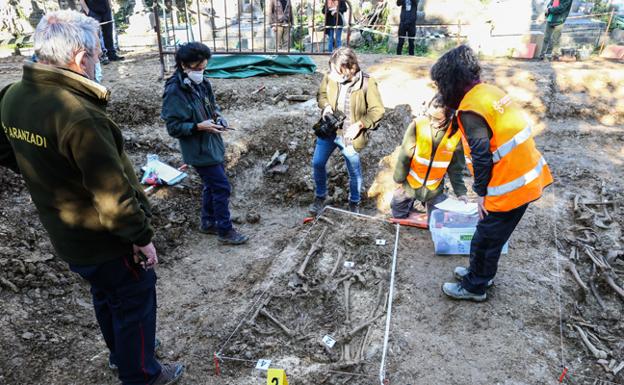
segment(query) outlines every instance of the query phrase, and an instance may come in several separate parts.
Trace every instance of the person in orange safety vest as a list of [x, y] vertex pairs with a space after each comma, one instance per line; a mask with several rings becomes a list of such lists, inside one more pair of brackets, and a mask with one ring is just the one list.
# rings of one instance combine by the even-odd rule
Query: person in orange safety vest
[[546, 161], [536, 147], [530, 125], [521, 109], [506, 92], [495, 86], [483, 83], [480, 79], [481, 68], [474, 52], [467, 46], [463, 45], [449, 51], [438, 60], [431, 70], [431, 76], [443, 98], [446, 106], [457, 111], [452, 124], [459, 129], [468, 142], [474, 178], [473, 189], [478, 196], [478, 206], [481, 219], [471, 242], [470, 267], [456, 267], [454, 274], [459, 283], [445, 283], [441, 289], [450, 298], [483, 301], [487, 299], [486, 289], [490, 287], [496, 274], [502, 248], [513, 232], [530, 203], [540, 198], [544, 189], [554, 181]]

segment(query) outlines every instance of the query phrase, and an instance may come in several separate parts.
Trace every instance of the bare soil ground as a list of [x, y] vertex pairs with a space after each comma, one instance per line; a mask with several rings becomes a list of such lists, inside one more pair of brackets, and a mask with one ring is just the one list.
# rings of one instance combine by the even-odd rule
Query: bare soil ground
[[[616, 283], [622, 286], [622, 251], [624, 154], [624, 72], [621, 65], [602, 61], [578, 63], [545, 63], [499, 60], [484, 62], [484, 78], [506, 89], [525, 107], [537, 133], [537, 143], [553, 170], [555, 182], [542, 199], [532, 204], [510, 242], [510, 253], [502, 257], [499, 272], [488, 302], [481, 304], [452, 302], [442, 296], [439, 285], [452, 278], [453, 267], [467, 263], [466, 257], [436, 257], [427, 231], [401, 228], [387, 373], [392, 384], [555, 384], [565, 365], [569, 370], [565, 382], [571, 384], [595, 384], [596, 379], [624, 384], [624, 370], [615, 375], [612, 369], [624, 361], [623, 302], [607, 284], [604, 273], [595, 277], [595, 288], [604, 305], [579, 286], [564, 267], [574, 260], [582, 280], [589, 285], [593, 268], [584, 246], [610, 260]], [[311, 260], [309, 274], [318, 280], [297, 282], [293, 277], [320, 228], [302, 222], [314, 194], [310, 167], [314, 138], [310, 127], [319, 116], [314, 102], [289, 103], [284, 95], [315, 95], [322, 74], [309, 75], [212, 81], [218, 100], [235, 131], [227, 134], [227, 168], [233, 185], [232, 210], [239, 227], [253, 237], [249, 244], [235, 248], [218, 245], [215, 238], [197, 233], [201, 186], [194, 171], [181, 187], [161, 189], [150, 196], [155, 209], [156, 245], [160, 252], [158, 334], [163, 343], [158, 353], [162, 360], [181, 360], [189, 366], [183, 384], [265, 384], [250, 362], [222, 362], [222, 377], [214, 376], [213, 353], [221, 348], [265, 289], [279, 297], [266, 307], [271, 314], [285, 311], [276, 318], [304, 334], [339, 333], [345, 305], [341, 286], [330, 288], [329, 295], [311, 295], [335, 260], [339, 249], [363, 258], [370, 287], [355, 282], [354, 311], [370, 310], [376, 290], [373, 268], [388, 269], [390, 251], [364, 247], [377, 238], [393, 239], [392, 226], [335, 215], [329, 218], [335, 223], [318, 222], [329, 229], [323, 250]], [[7, 170], [0, 171], [0, 384], [117, 384], [115, 374], [107, 369], [107, 353], [94, 318], [88, 288], [55, 255], [20, 177]], [[374, 184], [377, 195], [365, 201], [364, 213], [376, 216], [393, 184], [388, 183], [388, 157], [399, 143], [410, 118], [433, 93], [428, 78], [431, 59], [362, 56], [363, 67], [377, 78], [388, 112], [362, 156], [367, 190]], [[105, 84], [113, 91], [109, 112], [125, 133], [126, 147], [138, 171], [149, 152], [174, 165], [182, 164], [175, 139], [169, 138], [159, 117], [163, 81], [158, 81], [158, 59], [153, 55], [142, 55], [104, 67]], [[248, 359], [267, 358], [282, 362], [292, 384], [376, 384], [384, 320], [375, 322], [364, 361], [345, 369], [368, 376], [331, 375], [317, 364], [337, 364], [341, 348], [329, 353], [311, 339], [296, 341], [263, 315], [238, 331], [226, 345], [232, 355]], [[347, 199], [347, 174], [338, 154], [329, 163], [331, 204], [343, 208]], [[20, 58], [0, 60], [0, 87], [20, 78]], [[587, 337], [607, 355], [605, 369], [582, 343], [577, 325], [596, 337]], [[607, 219], [601, 206], [585, 206], [573, 211], [573, 198], [578, 195], [580, 201], [614, 200], [620, 205], [607, 205]], [[287, 155], [284, 167], [265, 169], [275, 152]], [[319, 70], [326, 69], [326, 58], [318, 58]], [[572, 247], [582, 251], [570, 258]], [[265, 91], [252, 93], [264, 85]]]

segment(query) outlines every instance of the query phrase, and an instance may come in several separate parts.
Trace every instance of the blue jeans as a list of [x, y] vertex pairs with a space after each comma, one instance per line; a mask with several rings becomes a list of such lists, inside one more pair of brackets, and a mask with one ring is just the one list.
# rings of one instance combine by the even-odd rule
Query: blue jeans
[[202, 208], [201, 211], [201, 224], [204, 228], [216, 226], [219, 234], [223, 236], [232, 229], [232, 223], [230, 218], [229, 205], [229, 200], [231, 189], [223, 163], [211, 166], [207, 166], [195, 167], [203, 182]]
[[341, 42], [342, 28], [330, 28], [327, 30], [328, 40], [328, 52], [333, 52], [335, 47], [336, 48], [340, 48], [341, 46]]
[[154, 350], [157, 308], [155, 283], [157, 278], [154, 270], [145, 270], [133, 261], [133, 257], [129, 255], [102, 264], [85, 266], [70, 265], [70, 269], [90, 283], [92, 296], [96, 317], [106, 344], [110, 351], [111, 362], [115, 363], [119, 368], [118, 376], [124, 385], [152, 384], [161, 372], [161, 367], [155, 357]]
[[361, 199], [360, 194], [363, 180], [362, 176], [359, 153], [355, 152], [351, 153], [347, 152], [343, 143], [342, 137], [336, 137], [328, 139], [317, 137], [315, 150], [313, 157], [313, 172], [316, 188], [316, 197], [324, 199], [327, 195], [327, 178], [326, 165], [331, 155], [336, 148], [339, 148], [345, 160], [349, 176], [350, 203], [359, 203]]
[[479, 294], [484, 294], [486, 290], [487, 282], [494, 278], [497, 272], [498, 264], [503, 246], [508, 240], [526, 211], [528, 204], [526, 204], [517, 208], [507, 212], [491, 212], [484, 218], [478, 222], [476, 230], [471, 241], [469, 273], [462, 280], [461, 286], [472, 293]]

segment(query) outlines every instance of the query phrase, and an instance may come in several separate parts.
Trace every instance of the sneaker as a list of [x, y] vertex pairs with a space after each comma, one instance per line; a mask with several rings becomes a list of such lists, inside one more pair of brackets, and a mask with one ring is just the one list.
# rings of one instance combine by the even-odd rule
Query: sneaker
[[202, 225], [200, 225], [199, 230], [201, 233], [211, 235], [218, 235], [218, 230], [216, 226], [217, 225], [212, 224], [208, 226]]
[[309, 209], [309, 213], [314, 215], [317, 216], [321, 213], [325, 205], [325, 198], [323, 198], [315, 197], [314, 201], [310, 207]]
[[[109, 369], [110, 369], [114, 371], [118, 370], [118, 366], [117, 365], [114, 361], [112, 357], [112, 354], [109, 354], [109, 358], [108, 363]], [[157, 338], [155, 338], [154, 349], [155, 350], [157, 350], [161, 345], [161, 341]]]
[[358, 202], [350, 202], [349, 205], [349, 211], [355, 213], [360, 213], [360, 203]]
[[218, 239], [222, 243], [232, 245], [238, 245], [246, 243], [249, 239], [248, 236], [244, 235], [240, 233], [236, 230], [235, 229], [231, 229], [224, 235], [219, 235]]
[[161, 364], [162, 369], [161, 372], [153, 384], [154, 385], [168, 385], [177, 383], [180, 379], [184, 372], [185, 368], [183, 364], [177, 363], [172, 364]]
[[112, 54], [107, 56], [110, 61], [121, 61], [125, 59], [126, 58], [122, 56], [118, 56], [117, 54]]
[[103, 65], [107, 65], [111, 62], [110, 61], [106, 55], [103, 55], [100, 59], [100, 63]]
[[[454, 272], [454, 276], [458, 281], [462, 281], [465, 276], [469, 273], [469, 269], [465, 267], [460, 266], [455, 268]], [[490, 288], [492, 287], [494, 283], [493, 279], [492, 279], [487, 282], [486, 287], [486, 288]]]
[[482, 302], [486, 300], [488, 295], [484, 294], [477, 294], [470, 292], [462, 287], [460, 283], [444, 283], [442, 287], [443, 293], [450, 297], [454, 299], [461, 300], [469, 300], [477, 302]]

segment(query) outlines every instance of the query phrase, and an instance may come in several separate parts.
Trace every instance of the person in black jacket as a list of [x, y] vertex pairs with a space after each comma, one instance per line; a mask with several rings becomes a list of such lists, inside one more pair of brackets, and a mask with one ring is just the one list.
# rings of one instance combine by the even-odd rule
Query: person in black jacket
[[397, 49], [397, 55], [402, 55], [402, 51], [405, 40], [407, 37], [409, 50], [409, 55], [413, 55], [415, 54], [414, 50], [415, 42], [417, 14], [418, 0], [397, 0], [397, 6], [401, 7], [399, 30], [398, 35], [399, 35]]
[[109, 61], [117, 61], [124, 60], [124, 57], [118, 55], [114, 46], [113, 33], [114, 24], [112, 17], [112, 12], [109, 0], [81, 0], [80, 2], [83, 11], [86, 15], [95, 19], [99, 22], [106, 51], [106, 56]]
[[210, 49], [202, 43], [192, 42], [180, 46], [175, 54], [176, 72], [166, 81], [161, 116], [166, 123], [168, 134], [178, 139], [185, 163], [194, 167], [203, 180], [203, 189], [200, 230], [204, 234], [219, 235], [219, 242], [235, 245], [247, 242], [248, 237], [241, 234], [233, 228], [229, 208], [229, 200], [231, 189], [225, 170], [224, 163], [225, 148], [221, 134], [228, 130], [228, 122], [222, 117], [210, 84], [204, 77], [204, 70], [211, 56]]
[[345, 0], [327, 0], [327, 1], [323, 8], [323, 13], [325, 16], [325, 32], [328, 37], [328, 52], [332, 52], [336, 49], [341, 47], [341, 38], [343, 26], [344, 26], [343, 13], [347, 11], [347, 6]]

